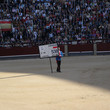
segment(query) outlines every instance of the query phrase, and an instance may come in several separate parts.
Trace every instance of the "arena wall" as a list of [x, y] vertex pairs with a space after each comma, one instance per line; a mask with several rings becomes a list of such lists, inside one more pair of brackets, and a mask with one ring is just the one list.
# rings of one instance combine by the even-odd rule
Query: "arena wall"
[[[5, 56], [18, 55], [22, 55], [35, 54], [39, 54], [39, 50], [38, 46], [29, 46], [31, 47], [27, 46], [25, 47], [0, 47], [0, 56]], [[93, 44], [78, 44], [74, 45], [72, 44], [68, 44], [68, 52], [76, 52], [89, 51], [93, 51]], [[110, 43], [97, 43], [97, 51], [110, 51]], [[60, 46], [62, 51], [64, 52], [65, 50], [64, 49], [64, 45], [66, 44], [61, 45], [63, 44], [58, 45]]]

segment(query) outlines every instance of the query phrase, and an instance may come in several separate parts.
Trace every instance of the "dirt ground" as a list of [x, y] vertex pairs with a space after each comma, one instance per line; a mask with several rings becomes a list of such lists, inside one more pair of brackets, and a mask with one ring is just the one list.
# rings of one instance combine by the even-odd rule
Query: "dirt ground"
[[50, 59], [52, 60], [53, 73], [51, 73], [49, 59], [37, 59], [39, 58], [34, 59], [30, 59], [8, 60], [0, 61], [0, 110], [110, 110], [110, 56], [76, 56], [74, 57], [64, 57], [63, 56], [61, 68], [62, 66], [62, 72], [57, 74], [56, 69], [56, 65], [55, 58]]

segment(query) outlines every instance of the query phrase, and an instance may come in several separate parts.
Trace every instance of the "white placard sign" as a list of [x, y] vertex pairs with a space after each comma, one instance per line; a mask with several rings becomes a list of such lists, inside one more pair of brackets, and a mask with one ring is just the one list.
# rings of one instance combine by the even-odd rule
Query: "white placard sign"
[[40, 58], [47, 58], [55, 56], [59, 55], [58, 54], [58, 52], [57, 43], [52, 44], [44, 45], [39, 46]]

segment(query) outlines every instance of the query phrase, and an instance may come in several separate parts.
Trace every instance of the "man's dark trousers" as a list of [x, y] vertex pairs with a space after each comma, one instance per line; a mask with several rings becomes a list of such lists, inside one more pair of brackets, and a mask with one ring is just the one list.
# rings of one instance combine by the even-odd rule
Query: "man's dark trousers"
[[58, 61], [57, 59], [57, 72], [61, 72], [60, 69], [61, 61]]

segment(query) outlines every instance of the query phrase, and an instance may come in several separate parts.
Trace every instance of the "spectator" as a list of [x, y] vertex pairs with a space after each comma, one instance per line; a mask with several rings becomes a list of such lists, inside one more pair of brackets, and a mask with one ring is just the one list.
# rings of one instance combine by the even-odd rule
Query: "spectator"
[[3, 38], [3, 42], [7, 42], [7, 38], [12, 38], [16, 39], [16, 42], [29, 40], [30, 42], [33, 41], [37, 43], [39, 41], [45, 41], [50, 40], [53, 42], [57, 41], [70, 40], [74, 40], [89, 39], [99, 39], [110, 38], [110, 34], [108, 26], [109, 22], [110, 24], [109, 18], [110, 8], [110, 4], [108, 0], [84, 0], [84, 4], [82, 0], [63, 0], [65, 1], [59, 0], [13, 0], [7, 3], [1, 3], [0, 6], [0, 20], [9, 19], [11, 20], [13, 25], [12, 32], [14, 34], [7, 35], [6, 33], [8, 32], [2, 32]]

